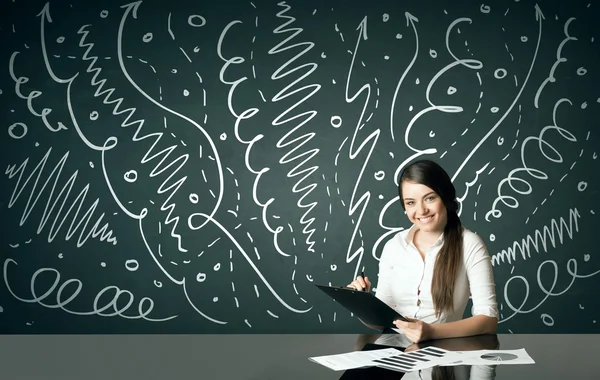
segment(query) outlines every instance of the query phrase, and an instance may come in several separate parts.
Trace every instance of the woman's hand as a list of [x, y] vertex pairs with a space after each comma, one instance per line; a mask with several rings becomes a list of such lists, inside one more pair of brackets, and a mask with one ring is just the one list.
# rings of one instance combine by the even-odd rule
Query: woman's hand
[[432, 328], [429, 324], [419, 320], [407, 318], [408, 322], [400, 320], [393, 321], [398, 329], [400, 329], [404, 335], [414, 343], [418, 343], [427, 340], [431, 339]]
[[409, 353], [407, 352], [415, 351], [421, 349], [421, 347], [416, 343], [414, 343], [409, 346], [405, 348], [404, 353]]
[[369, 277], [366, 277], [358, 276], [355, 280], [348, 285], [348, 287], [353, 288], [359, 291], [364, 291], [362, 290], [369, 292], [371, 288], [371, 283], [368, 278]]

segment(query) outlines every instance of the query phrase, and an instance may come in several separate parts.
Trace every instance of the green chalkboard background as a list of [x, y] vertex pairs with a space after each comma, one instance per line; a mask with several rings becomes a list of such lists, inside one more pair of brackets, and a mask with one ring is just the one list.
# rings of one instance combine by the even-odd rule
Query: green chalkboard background
[[600, 209], [598, 172], [600, 97], [599, 4], [587, 1], [397, 1], [138, 1], [3, 1], [0, 7], [0, 161], [2, 168], [0, 191], [0, 333], [293, 333], [365, 331], [354, 317], [314, 287], [314, 283], [345, 285], [363, 269], [374, 280], [383, 243], [410, 224], [397, 201], [396, 180], [401, 167], [418, 158], [433, 158], [445, 167], [457, 187], [463, 224], [483, 237], [493, 260], [501, 318], [498, 332], [531, 333], [600, 333], [598, 223]]

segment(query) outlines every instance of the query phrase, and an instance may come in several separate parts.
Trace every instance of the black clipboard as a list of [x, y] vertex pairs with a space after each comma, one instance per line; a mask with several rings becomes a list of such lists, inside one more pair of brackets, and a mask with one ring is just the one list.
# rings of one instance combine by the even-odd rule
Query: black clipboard
[[407, 319], [382, 301], [373, 294], [365, 291], [357, 291], [356, 289], [337, 286], [330, 286], [315, 284], [315, 286], [331, 297], [337, 302], [355, 315], [365, 323], [386, 328], [396, 328], [392, 321], [399, 319], [407, 322]]

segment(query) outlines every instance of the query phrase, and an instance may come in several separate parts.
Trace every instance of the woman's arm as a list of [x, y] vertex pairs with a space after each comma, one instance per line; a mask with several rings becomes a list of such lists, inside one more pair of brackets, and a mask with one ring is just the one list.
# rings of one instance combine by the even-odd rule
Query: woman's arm
[[427, 338], [430, 339], [441, 339], [448, 338], [463, 337], [484, 334], [492, 334], [496, 333], [497, 326], [498, 322], [497, 318], [484, 315], [476, 315], [462, 320], [444, 323], [429, 325], [430, 331]]
[[490, 257], [482, 239], [471, 232], [470, 236], [465, 236], [464, 244], [465, 248], [464, 254], [467, 273], [473, 305], [471, 311], [472, 317], [456, 321], [436, 324], [429, 324], [415, 319], [408, 322], [395, 321], [396, 326], [403, 330], [404, 334], [414, 342], [435, 339], [453, 338], [496, 333], [498, 321], [498, 310], [496, 298], [494, 277]]

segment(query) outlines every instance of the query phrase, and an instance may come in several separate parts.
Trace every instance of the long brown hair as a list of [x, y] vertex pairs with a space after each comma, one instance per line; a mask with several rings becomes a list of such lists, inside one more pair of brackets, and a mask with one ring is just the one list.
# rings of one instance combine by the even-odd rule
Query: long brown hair
[[462, 224], [457, 213], [458, 207], [455, 188], [449, 176], [441, 166], [430, 160], [419, 160], [404, 168], [399, 181], [398, 191], [403, 209], [405, 209], [402, 193], [402, 184], [407, 181], [424, 185], [432, 189], [441, 197], [447, 212], [447, 223], [444, 230], [443, 243], [435, 263], [431, 289], [435, 310], [438, 317], [444, 312], [454, 312], [454, 290], [458, 269], [462, 260]]

